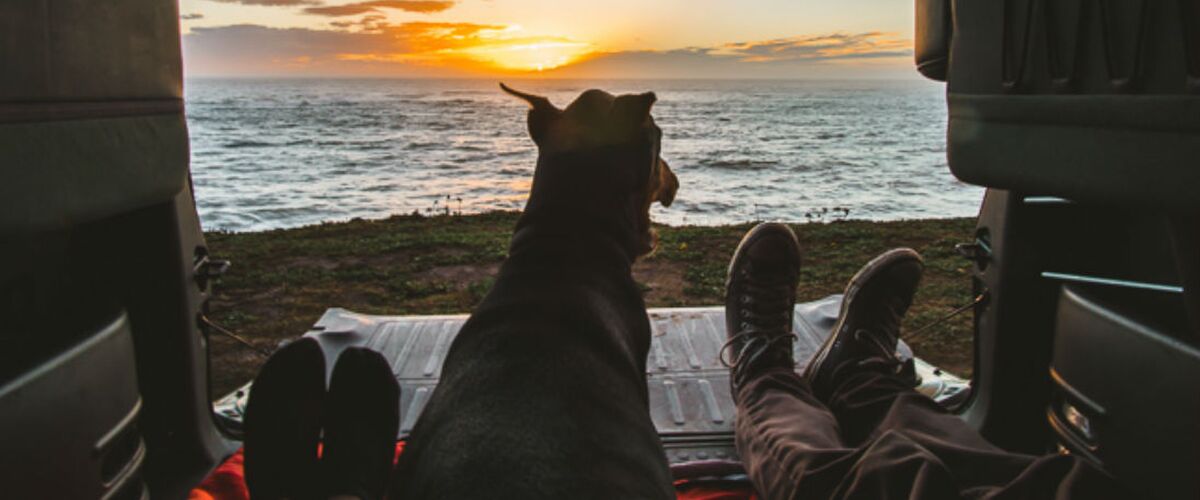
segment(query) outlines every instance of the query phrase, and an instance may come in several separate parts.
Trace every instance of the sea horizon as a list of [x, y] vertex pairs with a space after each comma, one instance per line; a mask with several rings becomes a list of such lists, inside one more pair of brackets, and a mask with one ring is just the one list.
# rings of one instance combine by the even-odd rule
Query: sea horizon
[[855, 81], [878, 82], [900, 82], [923, 83], [929, 85], [944, 86], [943, 82], [931, 82], [917, 74], [911, 78], [906, 77], [902, 78], [885, 76], [839, 77], [778, 77], [772, 76], [750, 77], [640, 77], [636, 78], [624, 77], [584, 78], [579, 77], [535, 76], [524, 74], [493, 76], [422, 76], [418, 75], [404, 76], [364, 75], [291, 75], [268, 74], [258, 75], [213, 75], [185, 75], [184, 81], [193, 80], [397, 80], [402, 81], [406, 80], [425, 81], [435, 80], [499, 81], [503, 80], [526, 81], [699, 81], [732, 81], [829, 82], [850, 82]]

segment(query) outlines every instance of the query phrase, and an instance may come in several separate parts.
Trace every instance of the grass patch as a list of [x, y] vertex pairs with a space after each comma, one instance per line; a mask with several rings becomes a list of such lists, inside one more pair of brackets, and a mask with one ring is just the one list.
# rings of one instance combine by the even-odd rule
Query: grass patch
[[[465, 216], [401, 216], [380, 220], [360, 220], [254, 233], [209, 232], [206, 236], [213, 256], [233, 261], [234, 266], [217, 286], [210, 316], [260, 347], [271, 351], [280, 341], [303, 334], [328, 307], [339, 307], [370, 314], [437, 314], [469, 312], [485, 296], [504, 257], [518, 213], [498, 212]], [[892, 247], [909, 246], [925, 255], [927, 270], [923, 284], [904, 326], [910, 330], [931, 322], [971, 299], [968, 262], [953, 253], [954, 244], [971, 239], [975, 221], [967, 218], [887, 222], [845, 221], [794, 226], [802, 242], [804, 259], [798, 300], [806, 301], [841, 292], [848, 278], [872, 257]], [[659, 251], [635, 264], [634, 273], [650, 308], [723, 304], [723, 287], [729, 256], [751, 224], [724, 226], [659, 226]], [[963, 315], [921, 337], [913, 346], [919, 356], [952, 372], [969, 377], [972, 363], [972, 334], [970, 315]], [[213, 394], [220, 396], [251, 379], [263, 360], [227, 338], [212, 336]]]

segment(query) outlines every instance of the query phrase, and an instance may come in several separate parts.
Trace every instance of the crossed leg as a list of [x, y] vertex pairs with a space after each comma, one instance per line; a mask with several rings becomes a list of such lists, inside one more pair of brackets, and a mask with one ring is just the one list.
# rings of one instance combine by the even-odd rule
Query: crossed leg
[[1008, 452], [990, 444], [963, 420], [917, 392], [911, 366], [896, 355], [901, 320], [911, 304], [923, 271], [923, 259], [912, 249], [893, 249], [870, 261], [849, 281], [838, 321], [829, 337], [801, 375], [796, 372], [790, 344], [795, 290], [799, 280], [800, 247], [790, 227], [764, 223], [748, 233], [733, 257], [727, 289], [727, 349], [734, 354], [730, 366], [737, 408], [736, 443], [749, 475], [759, 492], [769, 499], [817, 498], [822, 499], [877, 498], [935, 499], [970, 498], [1124, 498], [1109, 476], [1079, 459], [1062, 455], [1035, 456]]
[[736, 440], [748, 473], [760, 493], [767, 499], [909, 498], [914, 499], [969, 498], [1021, 499], [1028, 498], [1081, 499], [1129, 498], [1107, 475], [1076, 457], [1059, 455], [1035, 456], [1008, 452], [991, 445], [961, 419], [888, 373], [865, 370], [847, 378], [824, 402], [816, 396], [808, 384], [793, 370], [782, 368], [765, 372], [741, 388], [736, 397], [738, 410]]

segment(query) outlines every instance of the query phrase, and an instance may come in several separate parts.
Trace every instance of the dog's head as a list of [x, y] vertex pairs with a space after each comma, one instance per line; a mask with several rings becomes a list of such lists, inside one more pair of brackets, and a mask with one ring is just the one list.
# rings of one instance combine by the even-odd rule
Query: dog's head
[[616, 96], [600, 90], [587, 90], [564, 109], [557, 108], [547, 98], [516, 91], [501, 83], [504, 91], [527, 102], [531, 108], [528, 115], [528, 131], [539, 150], [538, 166], [527, 212], [540, 204], [553, 205], [559, 210], [564, 206], [574, 207], [603, 222], [610, 222], [633, 232], [628, 243], [634, 257], [649, 253], [654, 249], [656, 238], [650, 225], [649, 209], [654, 201], [668, 207], [673, 201], [679, 185], [677, 177], [660, 155], [662, 133], [649, 113], [657, 97], [652, 93]]

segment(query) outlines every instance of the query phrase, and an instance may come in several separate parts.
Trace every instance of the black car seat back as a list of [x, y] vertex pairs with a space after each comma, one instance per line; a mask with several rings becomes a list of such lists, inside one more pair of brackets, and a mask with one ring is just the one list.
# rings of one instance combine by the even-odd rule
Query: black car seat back
[[989, 297], [976, 311], [976, 364], [973, 399], [962, 409], [965, 417], [1000, 446], [1031, 452], [1057, 451], [1079, 455], [1107, 469], [1132, 490], [1151, 498], [1200, 498], [1200, 389], [1200, 316], [1198, 292], [1200, 185], [1200, 3], [1193, 0], [917, 0], [916, 66], [926, 77], [947, 82], [949, 167], [959, 179], [989, 188], [980, 215], [974, 250], [976, 291]]

